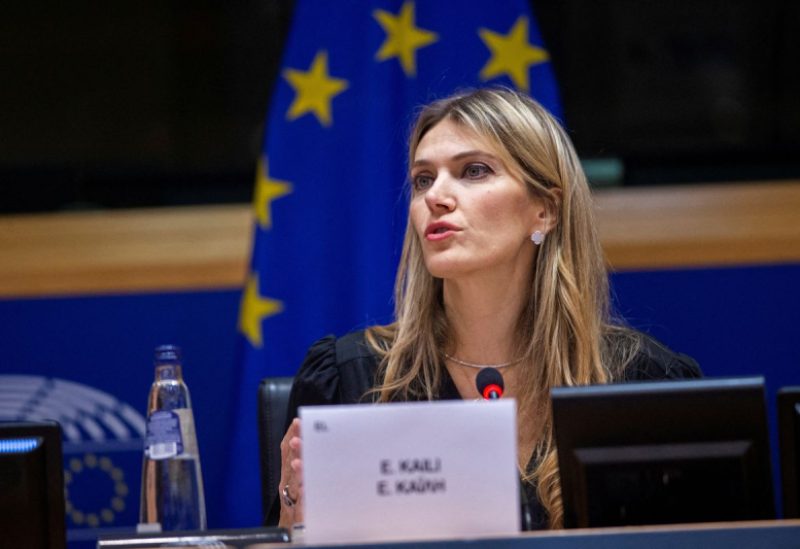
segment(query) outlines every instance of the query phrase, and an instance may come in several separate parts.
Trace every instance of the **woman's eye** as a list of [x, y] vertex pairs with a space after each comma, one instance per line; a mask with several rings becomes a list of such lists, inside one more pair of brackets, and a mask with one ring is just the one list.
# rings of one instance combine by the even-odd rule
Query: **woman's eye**
[[426, 189], [431, 186], [433, 182], [433, 178], [429, 175], [425, 174], [418, 174], [412, 178], [414, 190], [422, 190]]
[[481, 178], [491, 173], [491, 169], [484, 164], [470, 164], [465, 168], [464, 173], [465, 177], [472, 179]]

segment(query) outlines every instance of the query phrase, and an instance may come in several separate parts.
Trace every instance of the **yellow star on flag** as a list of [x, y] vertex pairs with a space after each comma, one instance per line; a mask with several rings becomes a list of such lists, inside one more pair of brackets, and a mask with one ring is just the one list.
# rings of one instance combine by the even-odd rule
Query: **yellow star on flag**
[[262, 297], [259, 293], [258, 273], [253, 271], [248, 278], [240, 306], [239, 331], [246, 337], [253, 347], [261, 348], [263, 344], [262, 337], [262, 320], [270, 316], [281, 313], [283, 309], [283, 302]]
[[288, 182], [271, 179], [268, 170], [268, 159], [264, 156], [260, 156], [257, 165], [256, 183], [254, 203], [255, 216], [259, 225], [264, 229], [270, 229], [272, 224], [271, 215], [271, 201], [292, 193], [292, 186]]
[[413, 1], [406, 1], [397, 15], [379, 9], [373, 10], [373, 15], [383, 29], [387, 34], [386, 38], [376, 55], [376, 57], [380, 62], [398, 56], [406, 76], [416, 76], [416, 50], [436, 42], [439, 38], [436, 33], [415, 27], [415, 6]]
[[328, 74], [328, 53], [324, 50], [320, 50], [316, 55], [308, 71], [304, 72], [299, 70], [288, 68], [283, 71], [283, 76], [295, 91], [295, 98], [287, 112], [287, 120], [294, 120], [307, 113], [313, 113], [323, 126], [330, 126], [332, 121], [331, 110], [331, 102], [333, 98], [348, 88], [349, 84], [347, 80], [335, 78]]
[[549, 59], [548, 53], [544, 49], [528, 44], [528, 18], [520, 15], [507, 35], [503, 35], [484, 28], [479, 29], [479, 35], [491, 52], [491, 56], [480, 72], [480, 78], [485, 81], [506, 73], [518, 88], [529, 93], [530, 89], [528, 70], [530, 65], [544, 62]]

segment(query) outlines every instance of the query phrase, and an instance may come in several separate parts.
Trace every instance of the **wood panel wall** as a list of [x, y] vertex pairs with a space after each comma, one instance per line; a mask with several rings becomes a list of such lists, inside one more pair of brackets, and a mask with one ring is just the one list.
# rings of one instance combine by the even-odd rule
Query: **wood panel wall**
[[[252, 233], [252, 217], [249, 205], [237, 205], [113, 211], [0, 216], [0, 298], [240, 288], [248, 265]], [[599, 231], [611, 268], [617, 270], [639, 270], [800, 262], [800, 181], [601, 190], [596, 193]]]

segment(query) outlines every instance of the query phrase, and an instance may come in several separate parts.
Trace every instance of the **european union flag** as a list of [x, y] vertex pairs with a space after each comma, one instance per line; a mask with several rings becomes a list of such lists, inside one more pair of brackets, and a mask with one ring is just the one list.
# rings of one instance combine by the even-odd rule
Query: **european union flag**
[[261, 522], [256, 422], [256, 390], [261, 377], [294, 374], [311, 342], [329, 333], [339, 334], [391, 319], [393, 282], [405, 225], [406, 138], [416, 107], [459, 89], [494, 84], [512, 86], [530, 93], [559, 117], [557, 93], [549, 59], [527, 1], [484, 0], [420, 2], [395, 0], [335, 2], [298, 0], [281, 70], [273, 93], [261, 159], [258, 163], [254, 204], [256, 221], [251, 269], [243, 295], [240, 322], [243, 345], [239, 406], [230, 454], [228, 509], [230, 525], [257, 525]]

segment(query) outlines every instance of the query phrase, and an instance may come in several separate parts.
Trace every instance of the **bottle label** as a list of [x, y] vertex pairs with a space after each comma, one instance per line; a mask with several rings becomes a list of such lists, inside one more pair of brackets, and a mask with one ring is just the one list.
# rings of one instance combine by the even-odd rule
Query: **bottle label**
[[183, 449], [183, 453], [190, 457], [194, 457], [198, 456], [198, 448], [192, 409], [190, 408], [173, 409], [173, 412], [177, 414], [180, 420], [180, 426]]
[[151, 414], [148, 418], [145, 445], [145, 452], [150, 459], [159, 460], [171, 458], [184, 453], [184, 447], [180, 416], [174, 411], [158, 411]]

